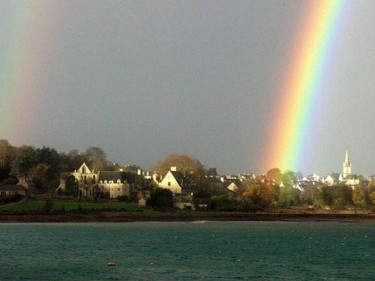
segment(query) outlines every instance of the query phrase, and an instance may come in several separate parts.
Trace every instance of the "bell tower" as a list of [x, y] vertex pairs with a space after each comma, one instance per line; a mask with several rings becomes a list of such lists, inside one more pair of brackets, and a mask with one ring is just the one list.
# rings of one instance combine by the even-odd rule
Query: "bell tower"
[[346, 148], [345, 160], [343, 164], [343, 178], [345, 179], [346, 177], [351, 175], [351, 163], [349, 159], [349, 156], [348, 151]]

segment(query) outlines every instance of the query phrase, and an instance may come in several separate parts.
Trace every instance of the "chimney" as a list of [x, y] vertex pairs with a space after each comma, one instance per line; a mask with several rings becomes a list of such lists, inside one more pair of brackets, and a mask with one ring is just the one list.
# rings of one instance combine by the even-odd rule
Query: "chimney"
[[175, 171], [173, 172], [177, 171], [177, 167], [176, 166], [172, 166], [170, 169], [170, 171]]

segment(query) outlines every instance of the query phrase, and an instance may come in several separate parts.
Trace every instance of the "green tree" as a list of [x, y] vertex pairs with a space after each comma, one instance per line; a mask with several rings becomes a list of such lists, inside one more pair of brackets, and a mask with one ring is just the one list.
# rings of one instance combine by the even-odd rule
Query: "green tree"
[[275, 168], [272, 169], [267, 172], [267, 177], [272, 180], [274, 180], [274, 181], [277, 185], [281, 185], [280, 184], [283, 179], [283, 176], [280, 170], [281, 169]]
[[9, 144], [7, 140], [0, 140], [0, 181], [6, 179], [9, 175], [11, 167], [11, 163], [13, 154], [13, 149], [11, 145]]
[[332, 204], [334, 200], [334, 194], [333, 196], [334, 190], [332, 186], [324, 186], [320, 188], [322, 189], [321, 190], [320, 197], [325, 205], [332, 205]]
[[353, 191], [353, 196], [352, 194], [353, 199], [353, 203], [357, 206], [363, 207], [367, 207], [369, 205], [370, 199], [369, 195], [366, 189], [361, 186], [356, 186]]
[[334, 204], [337, 209], [341, 209], [345, 208], [346, 205], [353, 204], [352, 195], [352, 188], [349, 186], [343, 184], [339, 185], [333, 186], [333, 196]]
[[300, 201], [296, 190], [294, 188], [286, 186], [287, 187], [281, 187], [279, 191], [278, 204], [282, 207], [287, 207], [292, 206], [296, 204]]
[[206, 175], [209, 176], [215, 176], [219, 175], [217, 173], [217, 169], [215, 168], [209, 168], [208, 170], [207, 168]]
[[76, 179], [73, 175], [68, 175], [65, 180], [65, 193], [66, 195], [70, 195], [74, 197], [78, 197], [78, 193], [79, 189], [78, 181]]
[[29, 175], [29, 171], [36, 163], [36, 156], [34, 148], [30, 146], [24, 146], [18, 149], [17, 155], [11, 166], [11, 174], [17, 177], [19, 176], [23, 176], [27, 177]]
[[10, 162], [11, 154], [12, 147], [10, 145], [7, 140], [0, 139], [0, 168], [6, 168], [10, 166]]
[[31, 177], [33, 182], [38, 190], [42, 192], [46, 192], [47, 191], [47, 187], [49, 183], [53, 178], [51, 175], [51, 166], [45, 163], [40, 163], [42, 164], [38, 164], [34, 167], [29, 170], [29, 174]]
[[293, 185], [293, 183], [296, 177], [294, 172], [289, 170], [289, 171], [284, 172], [282, 176], [282, 181], [284, 185], [284, 186], [288, 187], [292, 187]]
[[173, 207], [173, 194], [169, 189], [157, 188], [151, 192], [150, 198], [148, 201], [148, 205], [152, 206], [154, 208], [161, 210], [165, 210], [169, 209]]
[[316, 200], [320, 198], [319, 193], [319, 189], [315, 186], [313, 184], [309, 184], [303, 189], [302, 196], [302, 201], [306, 204], [313, 205], [315, 201]]
[[375, 191], [373, 191], [370, 195], [370, 199], [373, 205], [375, 205]]
[[214, 211], [224, 211], [228, 212], [237, 210], [239, 204], [236, 199], [230, 198], [226, 195], [216, 195], [211, 197], [208, 204], [207, 209]]

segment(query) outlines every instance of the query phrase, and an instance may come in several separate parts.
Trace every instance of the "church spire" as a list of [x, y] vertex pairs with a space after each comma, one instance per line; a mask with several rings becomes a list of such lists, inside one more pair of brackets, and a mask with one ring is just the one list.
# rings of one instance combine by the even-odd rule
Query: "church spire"
[[344, 164], [345, 163], [350, 163], [349, 158], [348, 149], [346, 149], [345, 160]]
[[349, 159], [349, 156], [348, 149], [346, 149], [345, 158], [345, 160], [343, 164], [343, 177], [344, 179], [349, 176], [351, 175], [351, 163]]

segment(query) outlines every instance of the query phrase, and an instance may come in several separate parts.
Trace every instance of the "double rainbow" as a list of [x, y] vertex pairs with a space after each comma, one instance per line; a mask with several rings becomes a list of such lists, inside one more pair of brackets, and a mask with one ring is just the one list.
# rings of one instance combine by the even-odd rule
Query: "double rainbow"
[[267, 141], [268, 145], [265, 149], [266, 156], [262, 164], [261, 170], [265, 172], [272, 168], [278, 168], [283, 171], [300, 169], [305, 156], [304, 147], [313, 143], [307, 139], [314, 137], [308, 134], [314, 131], [314, 119], [320, 117], [313, 114], [318, 110], [319, 101], [324, 98], [325, 92], [324, 88], [326, 75], [333, 70], [332, 59], [336, 50], [343, 24], [341, 20], [348, 6], [348, 2], [337, 0], [327, 1], [314, 0], [306, 2], [304, 18], [297, 33], [297, 40], [294, 40], [289, 53], [288, 65], [283, 75], [283, 82], [268, 128]]

